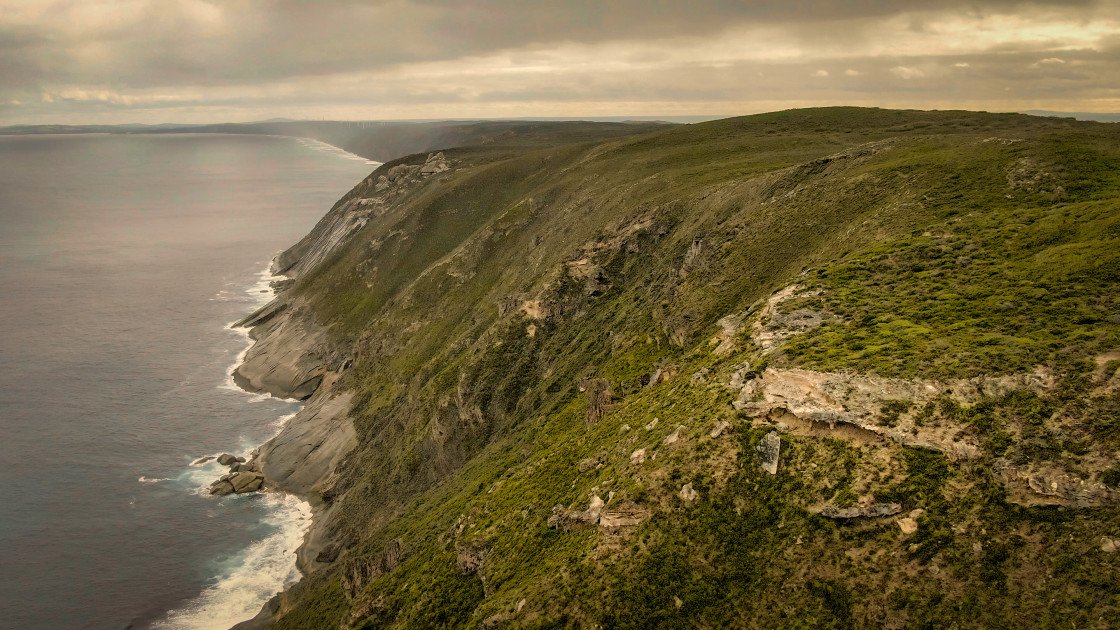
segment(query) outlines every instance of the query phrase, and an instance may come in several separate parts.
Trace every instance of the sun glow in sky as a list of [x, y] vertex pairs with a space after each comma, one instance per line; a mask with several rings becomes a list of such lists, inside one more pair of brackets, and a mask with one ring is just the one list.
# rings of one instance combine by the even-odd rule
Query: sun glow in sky
[[1109, 0], [924, 0], [877, 0], [773, 2], [716, 0], [685, 3], [652, 0], [603, 2], [392, 0], [299, 2], [292, 0], [0, 0], [0, 124], [41, 123], [207, 122], [278, 117], [356, 119], [546, 116], [730, 115], [805, 106], [843, 104], [891, 107], [1120, 112], [1120, 2]]

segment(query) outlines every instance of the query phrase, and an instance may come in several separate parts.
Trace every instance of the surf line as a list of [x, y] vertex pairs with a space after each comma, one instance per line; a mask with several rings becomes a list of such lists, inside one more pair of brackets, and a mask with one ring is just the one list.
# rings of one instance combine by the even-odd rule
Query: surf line
[[[151, 627], [157, 630], [225, 630], [238, 623], [254, 617], [271, 598], [296, 582], [302, 577], [296, 563], [296, 551], [303, 541], [312, 521], [312, 511], [309, 503], [294, 495], [278, 491], [244, 495], [235, 494], [214, 498], [218, 501], [264, 500], [266, 513], [261, 522], [270, 532], [240, 552], [220, 561], [218, 573], [209, 580], [199, 595], [169, 612]], [[225, 327], [243, 336], [245, 345], [227, 371], [226, 381], [218, 387], [233, 389], [245, 395], [249, 403], [267, 399], [272, 395], [248, 392], [237, 386], [232, 374], [243, 362], [253, 343], [247, 329], [235, 327], [233, 321]], [[190, 475], [197, 483], [191, 492], [208, 496], [210, 483], [222, 469], [214, 455], [192, 460]], [[245, 290], [256, 310], [276, 297], [273, 282], [283, 278], [272, 274], [273, 265], [271, 260], [267, 268], [258, 274], [258, 280]], [[274, 435], [279, 433], [295, 413], [280, 415], [273, 425]], [[242, 456], [251, 456], [256, 447], [243, 449]]]

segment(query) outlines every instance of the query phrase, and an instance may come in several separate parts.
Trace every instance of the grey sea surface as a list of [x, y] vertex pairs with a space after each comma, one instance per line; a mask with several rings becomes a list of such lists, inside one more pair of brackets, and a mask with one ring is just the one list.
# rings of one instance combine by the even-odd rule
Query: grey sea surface
[[297, 403], [248, 394], [231, 385], [229, 370], [247, 346], [247, 336], [226, 326], [268, 300], [266, 268], [272, 256], [304, 235], [339, 197], [375, 167], [373, 163], [318, 143], [289, 137], [193, 135], [0, 136], [0, 628], [225, 628], [252, 615], [269, 596], [296, 576], [293, 557], [308, 516], [303, 502], [272, 493], [212, 498], [204, 489], [223, 470], [214, 463], [191, 466], [196, 458], [225, 452], [244, 453], [273, 434]]

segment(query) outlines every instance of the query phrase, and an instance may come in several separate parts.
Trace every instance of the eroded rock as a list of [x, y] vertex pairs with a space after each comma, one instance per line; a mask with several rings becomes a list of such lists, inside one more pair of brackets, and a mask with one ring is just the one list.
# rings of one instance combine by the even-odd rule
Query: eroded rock
[[[1053, 387], [1057, 381], [1052, 373], [1042, 368], [1033, 373], [946, 381], [894, 379], [866, 375], [818, 372], [809, 370], [766, 368], [758, 378], [743, 381], [734, 408], [756, 417], [779, 417], [785, 412], [802, 421], [827, 424], [831, 428], [846, 424], [866, 432], [869, 438], [888, 439], [906, 445], [938, 450], [955, 460], [975, 458], [981, 451], [979, 444], [967, 441], [977, 438], [959, 435], [959, 427], [946, 424], [935, 426], [917, 424], [912, 417], [925, 405], [945, 396], [966, 404], [988, 396], [999, 396], [1021, 389], [1043, 392]], [[894, 426], [881, 426], [877, 421], [887, 401], [907, 401], [911, 410], [901, 415]]]
[[766, 472], [772, 475], [776, 474], [779, 460], [781, 439], [777, 431], [771, 431], [764, 436], [757, 447], [760, 457], [760, 464], [762, 469]]
[[730, 423], [726, 421], [721, 421], [712, 429], [709, 435], [712, 439], [718, 438], [725, 434], [730, 427]]
[[429, 154], [424, 165], [419, 170], [420, 174], [426, 176], [443, 172], [450, 169], [450, 165], [442, 152]]
[[587, 510], [579, 511], [572, 510], [561, 505], [555, 505], [547, 522], [548, 528], [569, 530], [576, 526], [599, 523], [601, 518], [605, 503], [598, 495], [594, 495], [591, 499]]
[[693, 487], [691, 483], [688, 483], [683, 485], [679, 493], [679, 497], [686, 502], [692, 502], [699, 498], [699, 494]]
[[470, 545], [459, 545], [456, 549], [456, 559], [457, 569], [460, 574], [473, 574], [479, 572], [485, 564], [490, 552], [488, 548]]
[[663, 443], [666, 445], [672, 445], [683, 439], [682, 438], [681, 432], [685, 429], [684, 425], [678, 425], [678, 427], [669, 435], [664, 438]]
[[390, 541], [382, 551], [373, 557], [354, 558], [347, 562], [342, 573], [341, 583], [344, 591], [349, 598], [353, 598], [361, 592], [370, 581], [391, 571], [403, 561], [404, 557], [403, 543], [399, 538]]
[[902, 506], [897, 503], [881, 503], [869, 505], [845, 508], [841, 508], [834, 506], [829, 506], [822, 509], [817, 513], [824, 517], [834, 519], [877, 518], [896, 515], [902, 511]]
[[632, 527], [641, 523], [647, 517], [648, 512], [640, 506], [632, 502], [624, 501], [620, 503], [602, 511], [599, 522], [600, 527], [610, 530], [616, 530], [622, 528]]

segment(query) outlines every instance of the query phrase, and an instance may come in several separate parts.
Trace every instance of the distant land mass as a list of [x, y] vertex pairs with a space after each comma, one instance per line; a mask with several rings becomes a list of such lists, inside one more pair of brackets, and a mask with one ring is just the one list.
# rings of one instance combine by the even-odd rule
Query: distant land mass
[[1104, 122], [1120, 122], [1120, 113], [1098, 113], [1076, 112], [1062, 112], [1042, 110], [1029, 110], [1023, 113], [1041, 116], [1045, 116], [1068, 117], [1080, 120]]

